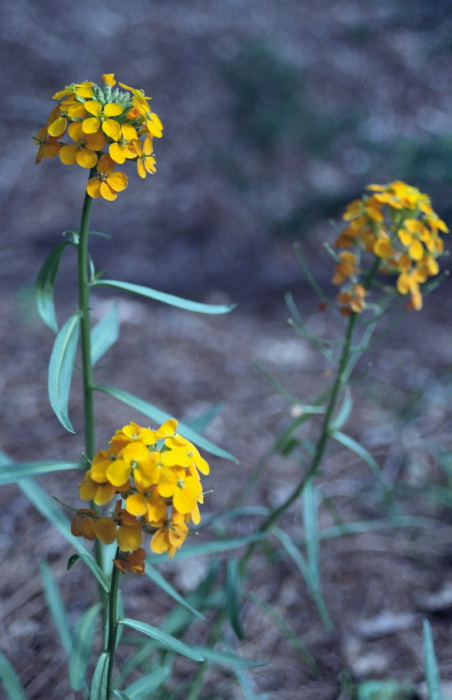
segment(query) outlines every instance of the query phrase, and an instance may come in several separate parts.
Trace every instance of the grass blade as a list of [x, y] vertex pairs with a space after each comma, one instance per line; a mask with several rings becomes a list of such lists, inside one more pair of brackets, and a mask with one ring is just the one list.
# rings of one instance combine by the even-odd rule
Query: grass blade
[[242, 640], [244, 637], [243, 629], [241, 625], [240, 616], [239, 589], [239, 571], [238, 562], [236, 559], [232, 559], [227, 562], [226, 589], [226, 605], [229, 621], [238, 639]]

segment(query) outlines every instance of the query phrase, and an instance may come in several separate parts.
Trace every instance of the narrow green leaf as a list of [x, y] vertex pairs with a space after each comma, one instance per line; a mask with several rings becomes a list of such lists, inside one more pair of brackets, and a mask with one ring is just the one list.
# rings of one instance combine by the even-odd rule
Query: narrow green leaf
[[308, 565], [313, 592], [313, 596], [323, 623], [326, 629], [330, 630], [335, 629], [328, 612], [321, 593], [321, 584], [319, 560], [319, 543], [317, 509], [317, 496], [314, 479], [310, 478], [306, 483], [303, 493], [303, 517], [305, 532]]
[[80, 318], [78, 314], [73, 314], [68, 320], [61, 329], [56, 337], [49, 364], [48, 391], [51, 405], [60, 423], [70, 432], [75, 433], [68, 416], [68, 402], [78, 338], [80, 322]]
[[113, 691], [113, 695], [121, 700], [131, 700], [130, 696], [127, 695], [124, 691], [118, 690], [117, 689]]
[[100, 603], [96, 603], [87, 609], [81, 616], [78, 621], [74, 632], [72, 653], [69, 658], [69, 679], [72, 690], [79, 691], [85, 686], [85, 676], [90, 660], [95, 628], [95, 622], [101, 608]]
[[319, 676], [320, 672], [319, 668], [314, 658], [300, 640], [298, 635], [292, 629], [283, 616], [279, 614], [275, 608], [249, 591], [246, 596], [255, 603], [270, 619], [278, 627], [281, 632], [291, 644], [298, 653], [305, 664], [314, 675]]
[[63, 647], [67, 655], [70, 657], [72, 649], [72, 633], [69, 624], [65, 607], [58, 587], [51, 570], [46, 561], [41, 560], [40, 565], [40, 571], [43, 587], [45, 599]]
[[221, 314], [230, 312], [236, 305], [210, 305], [188, 300], [169, 294], [165, 293], [140, 285], [118, 281], [101, 279], [93, 284], [93, 286], [109, 287], [133, 293], [186, 310], [206, 314]]
[[[256, 534], [241, 538], [225, 540], [218, 540], [197, 545], [183, 547], [176, 553], [175, 557], [179, 560], [191, 558], [199, 556], [208, 556], [219, 553], [242, 547], [266, 538], [269, 534], [268, 532]], [[167, 562], [168, 558], [166, 554], [157, 554], [150, 557], [152, 564], [159, 562]]]
[[240, 619], [239, 586], [239, 569], [237, 559], [230, 559], [227, 563], [226, 588], [226, 605], [228, 616], [231, 626], [240, 641], [244, 638], [243, 630]]
[[296, 406], [300, 412], [300, 415], [303, 415], [307, 416], [311, 414], [324, 414], [326, 410], [325, 406], [307, 405], [303, 404], [297, 397], [289, 392], [275, 379], [272, 376], [262, 365], [255, 360], [254, 359], [253, 364], [280, 396], [286, 400], [291, 404]]
[[120, 323], [118, 311], [118, 305], [114, 304], [108, 312], [94, 327], [91, 331], [91, 361], [93, 365], [115, 344], [119, 336], [119, 329]]
[[265, 662], [257, 661], [243, 658], [232, 653], [222, 652], [215, 649], [195, 645], [191, 645], [191, 648], [197, 651], [204, 656], [207, 662], [227, 666], [234, 666], [239, 665], [245, 667], [257, 667], [265, 665]]
[[307, 585], [309, 592], [318, 612], [319, 616], [323, 623], [326, 629], [333, 629], [334, 627], [329, 615], [323, 598], [320, 590], [313, 579], [311, 571], [303, 556], [296, 545], [288, 534], [274, 526], [272, 533], [281, 543], [286, 551], [299, 569]]
[[430, 624], [428, 620], [424, 618], [423, 623], [423, 640], [424, 662], [426, 679], [428, 691], [428, 700], [442, 700], [441, 684], [436, 656], [433, 640], [432, 632]]
[[186, 422], [186, 426], [193, 430], [197, 433], [202, 433], [212, 422], [218, 413], [222, 411], [224, 407], [225, 403], [218, 403], [207, 410], [203, 413], [197, 417]]
[[68, 245], [71, 245], [72, 241], [62, 241], [52, 248], [43, 265], [37, 277], [35, 289], [35, 294], [38, 312], [45, 324], [56, 334], [58, 333], [58, 325], [55, 312], [54, 301], [54, 291], [55, 281], [59, 266], [62, 256]]
[[7, 696], [11, 700], [27, 700], [27, 697], [16, 673], [9, 661], [1, 652], [0, 655], [0, 679]]
[[186, 657], [198, 662], [202, 662], [205, 660], [203, 656], [175, 638], [165, 632], [154, 626], [131, 619], [126, 618], [118, 621], [118, 624], [130, 627], [148, 636], [157, 641], [160, 645]]
[[145, 571], [145, 573], [154, 583], [171, 597], [195, 616], [201, 619], [205, 619], [203, 615], [192, 607], [168, 582], [151, 564], [147, 564]]
[[[107, 394], [117, 399], [151, 419], [157, 423], [162, 423], [173, 417], [167, 413], [147, 402], [125, 391], [103, 385], [95, 385], [96, 390]], [[236, 458], [228, 452], [216, 446], [183, 423], [179, 423], [178, 432], [184, 437], [199, 447], [216, 456], [231, 460], [237, 462]]]
[[107, 694], [108, 672], [110, 653], [108, 652], [103, 652], [100, 656], [95, 669], [92, 682], [90, 694], [90, 700], [106, 700]]
[[338, 431], [345, 423], [350, 415], [353, 406], [353, 402], [350, 390], [347, 385], [345, 388], [345, 393], [343, 402], [330, 428], [332, 432]]
[[69, 522], [52, 498], [32, 480], [27, 479], [23, 479], [18, 482], [18, 486], [41, 514], [50, 522], [54, 525], [65, 538], [77, 551], [80, 557], [90, 569], [96, 578], [105, 590], [109, 593], [109, 582], [97, 564], [95, 560], [87, 550], [82, 539], [71, 534]]
[[81, 465], [72, 462], [46, 461], [40, 462], [18, 463], [5, 466], [0, 466], [0, 486], [15, 482], [21, 479], [39, 476], [44, 474], [70, 470], [81, 469]]
[[144, 698], [149, 698], [151, 693], [159, 688], [168, 678], [171, 672], [171, 668], [168, 666], [163, 666], [141, 678], [126, 688], [127, 697], [131, 700], [141, 700]]
[[392, 494], [382, 475], [378, 465], [370, 453], [358, 442], [349, 436], [339, 431], [331, 432], [331, 436], [338, 442], [358, 455], [368, 465], [381, 487], [385, 497], [388, 502], [392, 502]]

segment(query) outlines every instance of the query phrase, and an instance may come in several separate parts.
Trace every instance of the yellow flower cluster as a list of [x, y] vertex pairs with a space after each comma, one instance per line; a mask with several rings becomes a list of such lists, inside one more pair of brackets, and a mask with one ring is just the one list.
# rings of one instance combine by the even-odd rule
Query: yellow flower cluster
[[396, 288], [400, 294], [410, 295], [409, 308], [422, 309], [422, 298], [420, 287], [429, 277], [438, 274], [439, 268], [436, 258], [443, 252], [444, 245], [440, 233], [448, 233], [448, 228], [432, 209], [429, 197], [417, 189], [401, 181], [395, 181], [386, 185], [371, 185], [367, 187], [372, 193], [355, 200], [348, 205], [343, 216], [346, 225], [335, 242], [335, 247], [345, 249], [338, 253], [338, 259], [332, 282], [343, 287], [336, 298], [344, 315], [363, 311], [365, 307], [366, 289], [360, 281], [362, 273], [360, 266], [361, 254], [366, 252], [374, 255], [379, 262], [379, 272], [397, 274]]
[[[59, 102], [50, 113], [46, 126], [41, 128], [34, 139], [39, 146], [36, 162], [59, 155], [62, 162], [69, 165], [76, 164], [92, 171], [87, 187], [88, 194], [94, 198], [102, 197], [110, 201], [116, 200], [118, 193], [127, 187], [128, 179], [124, 172], [114, 172], [115, 166], [129, 160], [136, 161], [138, 175], [142, 178], [156, 171], [156, 163], [153, 151], [153, 138], [162, 137], [163, 127], [158, 115], [151, 111], [148, 102], [151, 98], [145, 96], [143, 92], [119, 83], [124, 90], [112, 89], [116, 84], [113, 74], [103, 74], [103, 88], [91, 82], [70, 85], [52, 97]], [[73, 143], [67, 143], [60, 141], [67, 135]]]
[[110, 441], [110, 449], [97, 452], [79, 488], [81, 498], [101, 506], [109, 502], [119, 493], [120, 497], [111, 516], [102, 518], [95, 510], [82, 509], [77, 512], [72, 523], [72, 533], [92, 540], [96, 537], [106, 544], [116, 541], [121, 553], [131, 553], [121, 556], [121, 570], [145, 570], [139, 553], [145, 532], [151, 534], [151, 550], [157, 553], [167, 552], [170, 559], [184, 542], [189, 531], [188, 522], [198, 524], [200, 520], [199, 503], [203, 503], [203, 493], [199, 473], [209, 474], [209, 466], [192, 443], [176, 433], [177, 421], [171, 418], [156, 430], [139, 426], [133, 422], [117, 431]]

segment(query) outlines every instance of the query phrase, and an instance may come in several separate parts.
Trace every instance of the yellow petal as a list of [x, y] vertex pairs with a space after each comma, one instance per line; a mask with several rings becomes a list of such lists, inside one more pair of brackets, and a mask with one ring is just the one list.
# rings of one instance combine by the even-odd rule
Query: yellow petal
[[107, 175], [107, 182], [110, 187], [117, 192], [124, 190], [127, 186], [128, 182], [127, 176], [121, 172], [115, 172]]
[[121, 164], [125, 163], [126, 157], [123, 147], [119, 146], [119, 144], [115, 142], [109, 146], [109, 152], [110, 156], [116, 163]]
[[96, 164], [98, 160], [98, 156], [92, 150], [85, 148], [78, 150], [76, 158], [77, 163], [82, 167], [89, 169], [93, 168]]
[[122, 130], [122, 134], [125, 140], [129, 141], [135, 139], [137, 139], [137, 132], [135, 128], [129, 124], [123, 124], [121, 128]]
[[86, 134], [92, 134], [98, 131], [100, 127], [101, 123], [99, 119], [94, 117], [86, 119], [82, 123], [83, 132]]
[[106, 119], [102, 124], [102, 128], [105, 133], [111, 138], [116, 141], [120, 139], [121, 135], [121, 128], [118, 122], [112, 119]]
[[417, 261], [421, 260], [424, 254], [424, 249], [422, 243], [419, 241], [415, 240], [410, 247], [408, 252], [411, 259]]
[[104, 109], [104, 113], [107, 117], [111, 117], [118, 116], [122, 113], [123, 109], [124, 108], [120, 105], [115, 103], [109, 103], [105, 105]]
[[130, 527], [120, 526], [117, 533], [117, 539], [119, 548], [123, 551], [133, 551], [139, 548], [142, 543], [143, 539], [143, 535], [140, 527]]
[[105, 182], [101, 182], [100, 189], [100, 193], [103, 198], [109, 201], [114, 201], [117, 197], [117, 195], [115, 191]]
[[126, 508], [127, 512], [135, 516], [141, 516], [146, 514], [148, 510], [146, 500], [144, 496], [140, 494], [133, 494], [127, 498], [126, 503]]
[[97, 177], [93, 177], [88, 181], [87, 186], [87, 194], [93, 198], [98, 198], [101, 196], [100, 187], [101, 183], [99, 178]]
[[59, 117], [53, 122], [49, 125], [48, 130], [49, 135], [56, 137], [64, 133], [67, 124], [67, 120], [63, 117]]
[[100, 115], [102, 110], [102, 106], [99, 102], [95, 101], [88, 101], [84, 103], [84, 107], [88, 112], [96, 117]]
[[61, 161], [65, 164], [71, 165], [76, 162], [78, 147], [74, 144], [70, 145], [65, 145], [60, 149], [59, 154]]

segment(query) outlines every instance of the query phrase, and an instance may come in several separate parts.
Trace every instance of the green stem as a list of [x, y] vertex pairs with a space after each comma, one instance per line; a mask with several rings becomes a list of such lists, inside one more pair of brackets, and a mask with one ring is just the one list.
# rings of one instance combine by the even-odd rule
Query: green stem
[[[117, 604], [119, 588], [119, 583], [120, 571], [113, 563], [109, 595], [108, 616], [108, 630], [106, 650], [109, 654], [108, 669], [107, 692], [106, 696], [107, 700], [111, 697], [112, 687], [112, 677], [114, 665], [115, 653], [118, 627], [117, 610]], [[119, 557], [119, 548], [117, 548], [115, 558]]]
[[93, 389], [94, 384], [93, 379], [91, 356], [90, 300], [89, 263], [88, 242], [90, 217], [93, 199], [86, 193], [85, 194], [79, 231], [78, 252], [78, 287], [79, 309], [81, 316], [81, 333], [82, 367], [84, 401], [85, 433], [85, 451], [87, 459], [91, 462], [95, 453], [95, 427]]
[[[80, 224], [77, 250], [78, 254], [78, 303], [81, 316], [81, 345], [84, 411], [85, 451], [86, 458], [90, 464], [95, 454], [95, 428], [93, 371], [91, 359], [91, 331], [90, 308], [90, 281], [89, 276], [90, 270], [88, 244], [90, 219], [93, 199], [85, 192]], [[99, 597], [102, 604], [102, 610], [103, 628], [106, 629], [107, 619], [107, 602], [105, 592], [100, 584], [98, 585]], [[95, 543], [95, 555], [97, 564], [103, 569], [102, 542], [96, 538]], [[98, 510], [96, 505], [92, 504], [93, 509]], [[90, 176], [94, 173], [92, 169]]]
[[[352, 312], [349, 319], [340, 357], [336, 375], [322, 424], [321, 431], [310, 466], [290, 496], [276, 509], [271, 513], [261, 526], [259, 531], [264, 532], [270, 529], [274, 523], [292, 504], [301, 494], [307, 482], [316, 474], [324, 454], [331, 430], [331, 423], [340, 393], [347, 382], [349, 377], [348, 367], [352, 342], [353, 333], [358, 317], [358, 312]], [[368, 291], [378, 271], [380, 261], [378, 257], [365, 279], [363, 286]]]

